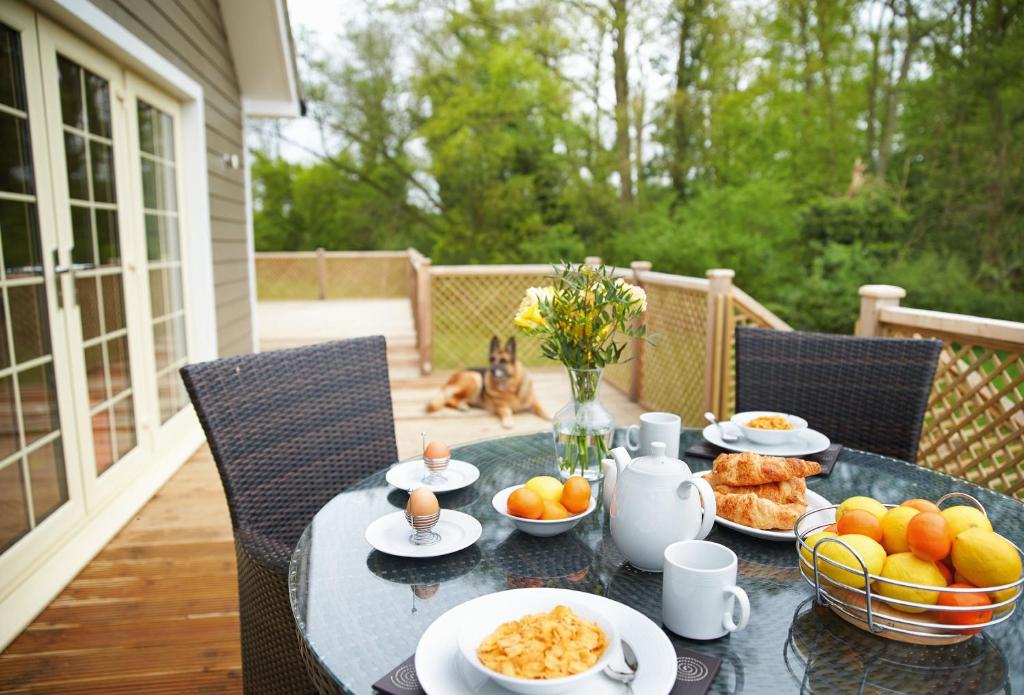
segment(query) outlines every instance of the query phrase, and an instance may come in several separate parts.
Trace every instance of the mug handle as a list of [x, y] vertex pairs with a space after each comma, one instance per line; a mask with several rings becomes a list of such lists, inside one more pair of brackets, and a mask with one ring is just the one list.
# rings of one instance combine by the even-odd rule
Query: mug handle
[[[745, 628], [748, 623], [750, 615], [750, 606], [748, 597], [744, 590], [737, 586], [730, 586], [723, 589], [729, 596], [729, 600], [726, 605], [726, 610], [723, 616], [723, 628], [729, 632], [739, 631]], [[734, 610], [737, 603], [739, 604], [740, 612], [738, 623], [733, 616]]]
[[707, 537], [712, 530], [716, 516], [716, 500], [714, 492], [709, 483], [701, 477], [693, 476], [681, 482], [677, 490], [677, 495], [684, 500], [689, 498], [691, 493], [686, 486], [694, 486], [699, 494], [702, 506], [702, 514], [701, 525], [695, 537], [696, 540], [701, 540]]
[[[640, 427], [634, 424], [627, 427], [625, 433], [625, 441], [627, 449], [634, 451], [638, 450], [640, 446], [639, 435]], [[637, 436], [635, 444], [633, 441], [632, 436], [635, 432]]]

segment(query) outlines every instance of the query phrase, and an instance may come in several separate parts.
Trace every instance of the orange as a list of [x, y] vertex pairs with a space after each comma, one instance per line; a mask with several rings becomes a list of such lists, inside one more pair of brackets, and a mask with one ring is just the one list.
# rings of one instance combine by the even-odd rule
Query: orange
[[837, 531], [837, 524], [833, 523], [823, 529], [823, 532], [830, 532], [839, 535]]
[[933, 512], [940, 513], [941, 511], [937, 505], [927, 500], [918, 498], [903, 501], [900, 506], [910, 507], [916, 509], [921, 512]]
[[949, 555], [952, 545], [952, 541], [950, 537], [948, 523], [942, 513], [932, 512], [921, 512], [910, 519], [907, 525], [907, 543], [909, 548], [918, 558], [932, 562], [936, 562], [945, 558]]
[[580, 476], [572, 476], [564, 482], [561, 498], [561, 505], [572, 514], [578, 514], [584, 512], [589, 505], [591, 497], [591, 488], [589, 482]]
[[853, 534], [858, 534], [866, 536], [878, 542], [882, 541], [883, 534], [880, 520], [873, 513], [860, 509], [851, 509], [844, 514], [836, 524], [838, 535]]
[[945, 561], [940, 561], [935, 563], [936, 566], [942, 574], [947, 584], [950, 585], [954, 583], [954, 573], [946, 563]]
[[531, 519], [540, 519], [544, 510], [543, 500], [537, 493], [524, 487], [512, 492], [507, 501], [507, 510], [510, 515], [522, 518]]
[[[949, 593], [941, 592], [936, 605], [940, 606], [984, 608], [992, 603], [988, 596], [983, 592], [971, 593]], [[993, 610], [980, 610], [976, 611], [936, 611], [940, 622], [949, 625], [975, 625], [987, 622], [992, 619]], [[948, 588], [975, 588], [971, 584], [951, 584]], [[981, 628], [959, 630], [963, 634], [971, 634], [979, 632]]]
[[543, 511], [541, 517], [542, 520], [566, 519], [570, 516], [569, 512], [561, 503], [548, 500], [543, 500]]

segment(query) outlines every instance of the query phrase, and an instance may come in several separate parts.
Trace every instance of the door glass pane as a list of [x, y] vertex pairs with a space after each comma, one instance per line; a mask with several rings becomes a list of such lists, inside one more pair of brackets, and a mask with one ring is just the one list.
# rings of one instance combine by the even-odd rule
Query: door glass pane
[[155, 377], [162, 423], [187, 405], [187, 395], [181, 386], [177, 370], [186, 363], [187, 357], [179, 232], [173, 119], [167, 114], [139, 99], [137, 106], [140, 158], [150, 289], [150, 301], [156, 371]]
[[97, 474], [108, 469], [136, 445], [134, 401], [124, 304], [124, 282], [117, 215], [118, 203], [115, 183], [109, 83], [63, 56], [57, 56], [69, 185], [73, 182], [71, 214], [75, 245], [71, 258], [93, 266], [75, 271], [76, 294], [81, 318], [84, 357], [90, 402], [90, 417]]
[[53, 361], [48, 308], [49, 287], [42, 264], [42, 249], [35, 197], [35, 187], [20, 38], [17, 31], [0, 24], [0, 102], [4, 107], [0, 112], [0, 301], [0, 551], [8, 547], [68, 500]]

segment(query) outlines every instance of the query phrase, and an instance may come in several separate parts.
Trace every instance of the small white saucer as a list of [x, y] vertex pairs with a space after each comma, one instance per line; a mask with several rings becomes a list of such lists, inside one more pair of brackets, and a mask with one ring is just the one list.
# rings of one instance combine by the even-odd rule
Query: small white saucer
[[780, 445], [767, 445], [754, 443], [742, 436], [738, 428], [723, 423], [723, 426], [728, 427], [739, 435], [738, 439], [729, 442], [723, 441], [716, 425], [709, 425], [705, 427], [702, 433], [705, 440], [716, 446], [730, 451], [739, 452], [749, 451], [764, 455], [789, 457], [810, 455], [823, 451], [829, 447], [831, 443], [826, 435], [809, 428], [796, 435], [793, 440]]
[[435, 493], [449, 492], [467, 487], [475, 482], [480, 477], [479, 469], [471, 463], [454, 459], [450, 460], [448, 467], [442, 474], [447, 478], [447, 482], [438, 484], [427, 484], [422, 481], [427, 472], [422, 459], [417, 459], [391, 465], [386, 474], [386, 480], [390, 485], [406, 491], [422, 486], [427, 487]]
[[365, 540], [378, 551], [399, 557], [422, 558], [435, 557], [453, 553], [468, 547], [477, 541], [482, 533], [482, 526], [474, 517], [458, 511], [442, 509], [438, 523], [432, 530], [441, 536], [441, 540], [433, 545], [414, 545], [409, 539], [413, 531], [407, 522], [403, 511], [399, 511], [382, 516], [370, 524], [365, 531]]

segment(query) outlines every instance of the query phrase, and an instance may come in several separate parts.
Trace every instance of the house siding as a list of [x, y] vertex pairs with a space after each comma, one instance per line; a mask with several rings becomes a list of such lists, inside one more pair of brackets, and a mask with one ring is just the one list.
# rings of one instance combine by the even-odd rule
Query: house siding
[[217, 0], [93, 0], [95, 5], [199, 83], [204, 90], [209, 200], [218, 346], [221, 357], [252, 352], [252, 318], [249, 300], [249, 268], [247, 254], [244, 172], [226, 167], [223, 161], [223, 154], [235, 154], [242, 158], [244, 139], [240, 92]]

